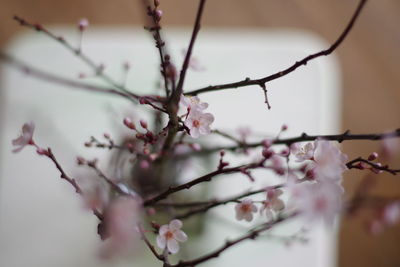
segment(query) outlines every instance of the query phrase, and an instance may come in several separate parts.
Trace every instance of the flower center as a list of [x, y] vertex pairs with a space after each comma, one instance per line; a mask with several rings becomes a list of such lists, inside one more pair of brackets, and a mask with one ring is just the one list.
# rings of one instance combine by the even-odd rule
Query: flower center
[[173, 233], [171, 231], [167, 231], [165, 234], [165, 238], [168, 239], [166, 240], [173, 239]]
[[247, 213], [251, 211], [251, 205], [247, 204], [242, 204], [241, 206], [241, 210], [243, 213]]
[[200, 125], [200, 121], [198, 120], [194, 120], [192, 124], [194, 126], [192, 127], [198, 128]]

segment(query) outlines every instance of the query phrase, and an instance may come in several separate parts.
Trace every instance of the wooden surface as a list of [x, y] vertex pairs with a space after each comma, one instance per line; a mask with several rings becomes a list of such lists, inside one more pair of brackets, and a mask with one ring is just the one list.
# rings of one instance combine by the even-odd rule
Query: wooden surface
[[[343, 92], [342, 129], [349, 129], [353, 132], [378, 132], [400, 127], [400, 51], [400, 0], [370, 0], [355, 28], [337, 52], [343, 72]], [[252, 27], [269, 29], [274, 28], [293, 28], [314, 31], [331, 43], [342, 30], [357, 5], [358, 0], [209, 0], [205, 12], [203, 27]], [[0, 46], [4, 46], [21, 28], [11, 19], [12, 15], [17, 14], [27, 19], [45, 24], [75, 23], [80, 17], [87, 17], [92, 24], [114, 24], [142, 25], [142, 17], [138, 0], [116, 0], [110, 1], [88, 0], [0, 0]], [[339, 266], [400, 266], [400, 229], [399, 225], [390, 229], [379, 237], [372, 237], [365, 234], [364, 221], [359, 219], [345, 219], [342, 225], [339, 244]], [[161, 0], [164, 13], [163, 23], [166, 27], [178, 25], [190, 26], [193, 21], [198, 0]], [[383, 175], [377, 184], [375, 192], [387, 195], [395, 195], [400, 193], [400, 178]], [[377, 147], [376, 143], [368, 142], [344, 143], [344, 148], [351, 158], [359, 154], [366, 156]], [[349, 193], [357, 185], [362, 175], [356, 172], [347, 175], [346, 183]]]

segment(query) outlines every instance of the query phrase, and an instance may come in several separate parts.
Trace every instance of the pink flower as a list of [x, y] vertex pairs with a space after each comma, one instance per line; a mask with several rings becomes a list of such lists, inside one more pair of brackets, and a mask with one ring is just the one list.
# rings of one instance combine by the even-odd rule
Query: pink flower
[[295, 154], [297, 163], [298, 162], [302, 162], [306, 160], [310, 160], [313, 159], [314, 155], [314, 151], [315, 147], [314, 147], [313, 143], [308, 143], [302, 147], [297, 148]]
[[314, 171], [316, 180], [321, 181], [329, 180], [331, 181], [340, 182], [344, 171], [347, 170], [346, 164], [348, 157], [340, 151], [338, 147], [332, 144], [332, 142], [324, 140], [316, 140], [314, 146], [315, 146], [314, 155], [314, 160], [315, 164]]
[[264, 204], [260, 210], [260, 214], [265, 213], [268, 219], [269, 220], [273, 219], [273, 212], [277, 212], [283, 210], [285, 206], [284, 201], [279, 198], [282, 193], [283, 193], [281, 189], [270, 189], [266, 192], [267, 194], [266, 199], [263, 204]]
[[21, 151], [25, 146], [34, 144], [33, 138], [33, 134], [35, 126], [33, 122], [29, 122], [31, 123], [25, 123], [22, 128], [22, 132], [20, 136], [12, 141], [12, 145], [17, 147], [12, 151], [15, 153]]
[[164, 249], [167, 248], [167, 249], [171, 254], [175, 254], [179, 251], [180, 247], [178, 242], [185, 242], [187, 239], [187, 235], [181, 230], [179, 229], [182, 227], [182, 223], [180, 220], [174, 219], [169, 224], [163, 225], [161, 226], [159, 230], [159, 234], [156, 239], [157, 245], [160, 249]]
[[243, 220], [243, 219], [249, 222], [253, 220], [253, 213], [257, 212], [257, 207], [254, 205], [252, 200], [248, 198], [247, 198], [243, 200], [235, 206], [236, 215], [236, 219], [239, 220]]
[[328, 225], [332, 225], [336, 215], [341, 211], [341, 198], [343, 191], [341, 187], [337, 183], [329, 182], [320, 182], [316, 183], [304, 183], [291, 187], [292, 193], [291, 205], [309, 222], [321, 219]]
[[200, 101], [199, 97], [195, 96], [186, 96], [182, 95], [180, 99], [180, 101], [181, 105], [185, 106], [189, 111], [193, 110], [197, 110], [201, 111], [206, 109], [208, 107], [208, 103], [202, 102]]
[[210, 128], [210, 124], [214, 121], [214, 116], [210, 113], [202, 113], [201, 111], [197, 110], [191, 110], [187, 118], [184, 123], [189, 130], [190, 130], [190, 134], [193, 138], [197, 138], [201, 135], [205, 135], [210, 134], [211, 130]]

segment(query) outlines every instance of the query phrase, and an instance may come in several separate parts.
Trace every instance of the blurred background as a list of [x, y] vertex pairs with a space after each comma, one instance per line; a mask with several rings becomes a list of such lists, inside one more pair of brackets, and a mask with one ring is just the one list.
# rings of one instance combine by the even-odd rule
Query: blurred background
[[[342, 131], [349, 129], [354, 133], [364, 133], [388, 131], [400, 126], [400, 74], [400, 29], [400, 0], [370, 0], [353, 30], [336, 53], [339, 59], [343, 77]], [[214, 1], [210, 0], [206, 7], [203, 23], [204, 27], [250, 28], [261, 29], [302, 29], [314, 32], [330, 43], [334, 41], [346, 25], [358, 2], [354, 0], [224, 0]], [[116, 0], [110, 1], [88, 0], [0, 0], [0, 48], [5, 46], [19, 32], [23, 30], [11, 19], [15, 13], [29, 20], [46, 24], [73, 24], [83, 17], [88, 18], [92, 25], [144, 25], [139, 0]], [[362, 212], [355, 218], [344, 218], [341, 225], [338, 249], [338, 264], [343, 267], [352, 266], [400, 266], [400, 225], [389, 228], [382, 234], [377, 236], [367, 234], [365, 226], [370, 214]], [[166, 28], [174, 26], [192, 26], [198, 1], [192, 0], [161, 0], [161, 8], [164, 12], [163, 24]], [[393, 197], [400, 196], [400, 177], [381, 174], [375, 182], [373, 193]], [[378, 148], [378, 143], [358, 141], [343, 144], [345, 152], [352, 158], [356, 156], [367, 156]], [[348, 194], [352, 194], [364, 175], [358, 172], [349, 172], [345, 180]], [[400, 167], [399, 157], [395, 157], [389, 163], [396, 168]]]

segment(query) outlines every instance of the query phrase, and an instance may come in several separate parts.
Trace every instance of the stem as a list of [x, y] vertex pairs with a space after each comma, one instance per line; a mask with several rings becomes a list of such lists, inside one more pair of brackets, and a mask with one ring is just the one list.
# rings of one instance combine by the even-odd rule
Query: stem
[[203, 93], [217, 91], [227, 89], [231, 89], [248, 86], [254, 85], [258, 85], [262, 87], [268, 82], [282, 77], [287, 75], [294, 71], [298, 68], [304, 65], [304, 66], [310, 61], [316, 58], [329, 55], [336, 50], [348, 35], [354, 25], [367, 1], [368, 0], [360, 0], [360, 1], [352, 17], [344, 30], [332, 45], [327, 49], [310, 55], [306, 57], [301, 60], [296, 62], [291, 66], [283, 70], [263, 78], [258, 79], [254, 79], [246, 78], [241, 81], [230, 83], [211, 86], [206, 87], [188, 92], [184, 95], [197, 95]]

